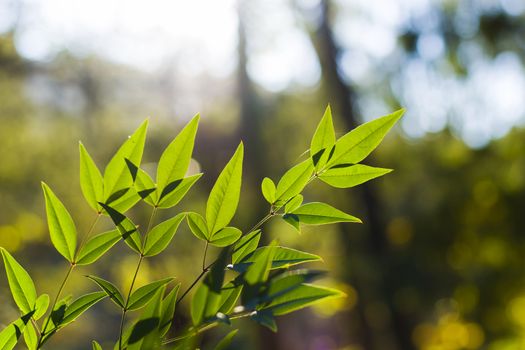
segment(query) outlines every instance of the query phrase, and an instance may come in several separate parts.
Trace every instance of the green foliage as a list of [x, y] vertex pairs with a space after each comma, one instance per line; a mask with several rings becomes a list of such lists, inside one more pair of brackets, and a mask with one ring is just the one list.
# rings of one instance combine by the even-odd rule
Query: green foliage
[[[360, 223], [359, 219], [324, 203], [314, 202], [303, 204], [303, 191], [309, 183], [318, 179], [331, 186], [339, 188], [352, 187], [385, 174], [391, 170], [358, 164], [376, 147], [401, 115], [400, 111], [362, 125], [336, 140], [330, 107], [328, 107], [315, 132], [310, 144], [309, 157], [285, 172], [276, 185], [269, 177], [264, 178], [261, 185], [262, 194], [269, 205], [269, 213], [251, 229], [244, 231], [229, 224], [236, 214], [241, 192], [244, 150], [241, 142], [218, 177], [209, 194], [204, 215], [194, 212], [177, 212], [155, 226], [155, 215], [159, 210], [171, 208], [181, 201], [203, 174], [187, 175], [199, 122], [199, 115], [195, 116], [168, 145], [158, 160], [156, 182], [141, 167], [148, 122], [144, 122], [122, 145], [110, 160], [102, 174], [82, 143], [79, 144], [81, 190], [87, 203], [97, 214], [97, 220], [103, 214], [109, 216], [116, 229], [96, 234], [96, 220], [77, 248], [77, 231], [73, 218], [49, 186], [42, 182], [51, 241], [58, 252], [68, 260], [69, 269], [52, 304], [47, 294], [38, 295], [30, 274], [4, 249], [0, 249], [13, 299], [23, 315], [0, 332], [0, 349], [14, 349], [22, 334], [28, 349], [40, 349], [57, 332], [79, 318], [94, 305], [107, 297], [115, 304], [121, 313], [121, 326], [114, 349], [156, 349], [166, 345], [171, 348], [197, 348], [199, 334], [221, 323], [231, 326], [236, 318], [248, 317], [265, 327], [277, 331], [276, 317], [343, 294], [335, 290], [311, 284], [322, 272], [295, 268], [302, 264], [322, 261], [321, 256], [278, 245], [277, 239], [260, 247], [264, 224], [273, 217], [279, 218], [299, 229], [301, 224], [317, 225], [341, 222]], [[166, 294], [166, 290], [174, 278], [165, 278], [147, 283], [139, 288], [135, 286], [142, 262], [167, 250], [184, 218], [195, 238], [206, 242], [201, 273], [179, 298], [180, 283]], [[93, 275], [86, 276], [102, 290], [83, 295], [72, 301], [72, 297], [60, 296], [75, 266], [94, 264], [122, 239], [139, 258], [129, 289], [124, 293], [112, 282]], [[176, 306], [188, 295], [192, 296], [190, 311], [191, 323], [185, 330], [171, 330]], [[141, 200], [153, 208], [146, 229], [138, 227], [126, 213]], [[228, 347], [236, 333], [236, 329], [230, 332], [217, 344], [216, 350]], [[206, 265], [209, 245], [222, 248], [216, 259]], [[126, 324], [126, 314], [142, 308], [140, 316]], [[100, 344], [93, 340], [92, 349], [101, 349]], [[170, 331], [181, 334], [175, 338], [168, 338]], [[41, 328], [37, 323], [42, 317], [44, 322]]]

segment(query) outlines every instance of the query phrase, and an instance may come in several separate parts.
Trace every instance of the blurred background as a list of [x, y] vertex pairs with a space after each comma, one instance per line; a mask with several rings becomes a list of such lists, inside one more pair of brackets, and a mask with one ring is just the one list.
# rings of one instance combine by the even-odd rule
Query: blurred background
[[[324, 283], [344, 290], [349, 297], [279, 318], [277, 335], [244, 320], [232, 349], [390, 350], [525, 349], [525, 22], [524, 0], [286, 0], [196, 0], [192, 1], [134, 0], [0, 0], [0, 241], [33, 275], [39, 292], [53, 295], [68, 266], [49, 244], [40, 180], [46, 181], [64, 202], [76, 220], [78, 232], [86, 232], [95, 215], [81, 197], [78, 176], [78, 140], [82, 140], [101, 169], [118, 146], [148, 116], [151, 122], [143, 164], [152, 174], [162, 150], [195, 112], [203, 115], [193, 158], [205, 175], [180, 205], [157, 216], [157, 221], [183, 210], [203, 211], [208, 190], [241, 138], [247, 147], [242, 200], [234, 223], [246, 229], [267, 210], [259, 188], [264, 175], [277, 180], [309, 146], [310, 139], [327, 103], [331, 104], [339, 136], [358, 124], [406, 106], [407, 112], [402, 121], [365, 163], [395, 169], [391, 174], [358, 188], [334, 191], [319, 183], [307, 188], [306, 200], [322, 200], [363, 219], [364, 224], [306, 228], [301, 235], [277, 220], [265, 225], [265, 239], [278, 238], [282, 244], [321, 254], [326, 262], [312, 267], [331, 270]], [[182, 225], [169, 250], [143, 264], [138, 283], [172, 274], [186, 287], [197, 276], [204, 246]], [[88, 349], [91, 338], [111, 345], [118, 328], [119, 314], [111, 302], [103, 301], [48, 344], [50, 349]], [[97, 289], [82, 275], [94, 273], [128, 286], [137, 259], [121, 244], [94, 266], [77, 269], [65, 292], [74, 294]], [[3, 272], [0, 276], [0, 324], [6, 324], [18, 317]], [[141, 205], [129, 213], [139, 223], [145, 222], [150, 210]], [[205, 335], [203, 349], [211, 349], [224, 327]], [[179, 309], [176, 325], [183, 325], [189, 308], [188, 299]], [[96, 226], [99, 232], [111, 226], [108, 219]]]

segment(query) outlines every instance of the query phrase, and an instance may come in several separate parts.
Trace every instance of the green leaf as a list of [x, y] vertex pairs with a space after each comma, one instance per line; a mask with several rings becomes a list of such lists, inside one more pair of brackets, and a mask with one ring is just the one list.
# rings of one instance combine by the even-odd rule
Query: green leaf
[[158, 208], [170, 208], [174, 206], [180, 202], [191, 188], [200, 178], [204, 174], [200, 173], [178, 180], [174, 181], [167, 186], [162, 193], [158, 202]]
[[142, 242], [141, 237], [136, 225], [127, 217], [113, 208], [103, 203], [99, 203], [110, 216], [125, 242], [130, 248], [139, 253], [142, 253]]
[[160, 158], [157, 169], [157, 185], [161, 193], [166, 186], [176, 180], [182, 179], [186, 173], [190, 163], [200, 116], [197, 114], [183, 129], [167, 147]]
[[[271, 249], [274, 249], [273, 257], [271, 261], [271, 269], [284, 268], [308, 262], [318, 261], [322, 261], [321, 257], [317, 255], [282, 246], [277, 246]], [[246, 271], [248, 267], [260, 258], [260, 256], [265, 254], [269, 247], [260, 247], [251, 254], [238, 263], [234, 263], [232, 269], [239, 272]]]
[[87, 151], [83, 144], [79, 141], [80, 165], [80, 183], [82, 192], [87, 202], [96, 212], [100, 213], [102, 209], [98, 203], [99, 202], [103, 201], [104, 189], [104, 185], [102, 176], [98, 168]]
[[91, 264], [95, 262], [120, 240], [122, 237], [119, 230], [115, 229], [107, 232], [101, 233], [90, 238], [84, 246], [79, 250], [76, 260], [76, 265], [86, 265]]
[[63, 327], [68, 324], [74, 321], [87, 310], [92, 306], [107, 296], [107, 292], [106, 291], [102, 292], [96, 292], [87, 294], [80, 297], [74, 301], [66, 308], [60, 327]]
[[159, 224], [152, 229], [149, 234], [145, 242], [144, 253], [145, 256], [153, 256], [158, 254], [162, 252], [166, 248], [173, 238], [181, 222], [184, 218], [186, 214], [184, 213], [180, 213], [174, 217]]
[[266, 177], [265, 177], [262, 182], [261, 184], [261, 188], [263, 196], [270, 204], [274, 203], [276, 199], [276, 187], [274, 183], [270, 178]]
[[320, 271], [314, 271], [302, 269], [303, 270], [295, 270], [286, 272], [272, 279], [264, 293], [264, 297], [261, 299], [261, 303], [263, 304], [291, 291], [296, 288], [300, 287], [302, 284], [307, 283], [320, 276], [324, 273]]
[[266, 281], [268, 277], [272, 264], [273, 259], [276, 251], [277, 243], [274, 239], [267, 247], [265, 247], [259, 255], [255, 257], [252, 264], [248, 268], [244, 277], [248, 284], [253, 285]]
[[155, 281], [139, 288], [134, 292], [130, 296], [126, 310], [135, 310], [140, 308], [144, 306], [152, 300], [158, 290], [163, 287], [170, 282], [174, 280], [174, 278], [166, 278], [161, 280]]
[[298, 194], [289, 201], [285, 206], [284, 212], [287, 213], [291, 212], [299, 207], [302, 203], [304, 198], [303, 197], [301, 194]]
[[202, 216], [197, 213], [191, 212], [187, 214], [187, 222], [190, 229], [193, 234], [198, 238], [205, 241], [209, 241], [209, 233], [207, 227], [206, 222]]
[[162, 296], [163, 296], [165, 289], [164, 285], [158, 289], [157, 289], [152, 297], [153, 301], [146, 307], [137, 322], [133, 326], [126, 342], [128, 347], [123, 347], [128, 350], [144, 350], [159, 349], [161, 344], [160, 343], [161, 339], [159, 327], [160, 325]]
[[94, 341], [92, 341], [92, 350], [103, 350], [101, 346], [98, 342]]
[[221, 292], [224, 279], [226, 265], [230, 249], [224, 247], [215, 263], [205, 277], [203, 282], [198, 287], [192, 299], [191, 306], [191, 315], [193, 324], [197, 326], [207, 319], [214, 317], [218, 311], [221, 305]]
[[23, 333], [25, 342], [28, 350], [36, 350], [38, 342], [38, 338], [37, 333], [32, 323], [29, 323], [26, 327]]
[[310, 179], [313, 173], [314, 167], [310, 159], [307, 159], [289, 170], [285, 173], [277, 185], [276, 194], [277, 200], [282, 200], [284, 201], [295, 196], [301, 192], [304, 188]]
[[76, 248], [77, 238], [77, 233], [75, 225], [69, 213], [63, 204], [46, 184], [42, 182], [42, 186], [44, 193], [46, 205], [46, 210], [49, 229], [51, 240], [58, 252], [65, 257], [68, 261], [73, 262]]
[[214, 350], [226, 350], [231, 344], [234, 338], [238, 331], [238, 329], [235, 329], [228, 333], [217, 345]]
[[172, 324], [174, 316], [175, 311], [178, 292], [180, 288], [180, 284], [177, 284], [171, 291], [163, 300], [161, 306], [161, 313], [159, 327], [159, 331], [161, 336], [165, 336], [169, 330]]
[[343, 167], [335, 167], [327, 170], [319, 175], [319, 178], [324, 182], [336, 188], [348, 188], [356, 186], [363, 183], [391, 172], [391, 169], [378, 168], [359, 164]]
[[[49, 316], [45, 319], [43, 323], [48, 325], [45, 329], [43, 329], [44, 333], [48, 334], [48, 336], [44, 338], [43, 342], [45, 342], [56, 330], [62, 321], [66, 309], [72, 298], [72, 296], [68, 295], [57, 302]], [[50, 319], [49, 324], [46, 320]]]
[[126, 158], [138, 167], [141, 162], [145, 141], [148, 122], [146, 119], [139, 127], [122, 145], [107, 165], [104, 172], [104, 195], [105, 203], [114, 194], [124, 189], [132, 187], [133, 183], [133, 179], [126, 163]]
[[233, 282], [229, 282], [224, 286], [221, 291], [221, 295], [220, 306], [218, 311], [224, 314], [230, 313], [234, 307], [242, 291], [243, 285], [241, 284], [237, 285]]
[[111, 207], [120, 212], [124, 213], [134, 206], [135, 204], [139, 202], [141, 198], [137, 192], [134, 187], [130, 187], [122, 195], [115, 199], [110, 201], [110, 200], [106, 201], [106, 204], [111, 205]]
[[0, 350], [9, 350], [13, 349], [24, 332], [28, 323], [29, 323], [32, 316], [34, 312], [31, 312], [21, 317], [4, 328], [0, 333]]
[[261, 230], [256, 230], [244, 236], [235, 244], [233, 253], [232, 254], [232, 263], [235, 264], [254, 251], [258, 246], [261, 235]]
[[159, 198], [159, 194], [157, 190], [157, 187], [152, 179], [149, 174], [142, 169], [138, 168], [137, 172], [137, 176], [134, 183], [135, 189], [140, 198], [142, 198], [144, 201], [152, 206], [155, 206]]
[[310, 151], [310, 155], [315, 166], [315, 169], [319, 169], [323, 167], [326, 163], [331, 149], [336, 141], [334, 128], [333, 126], [331, 110], [330, 106], [327, 106], [323, 117], [318, 125], [311, 142]]
[[255, 321], [261, 325], [269, 329], [274, 332], [277, 332], [277, 327], [273, 313], [269, 310], [258, 310], [257, 312], [251, 315], [251, 319]]
[[50, 299], [48, 294], [42, 294], [36, 299], [35, 304], [35, 312], [33, 316], [34, 320], [39, 320], [46, 313], [49, 306]]
[[36, 297], [36, 290], [33, 281], [27, 272], [5, 249], [0, 247], [0, 249], [3, 259], [11, 293], [15, 302], [24, 315], [35, 310]]
[[210, 239], [209, 243], [215, 246], [219, 247], [223, 247], [228, 246], [236, 242], [242, 235], [242, 231], [234, 227], [225, 227], [214, 233]]
[[340, 164], [354, 164], [358, 163], [364, 159], [377, 147], [384, 137], [392, 127], [401, 117], [405, 111], [403, 108], [393, 113], [366, 123], [359, 126], [354, 129], [337, 140], [335, 146], [335, 150], [333, 155], [326, 165], [327, 168]]
[[311, 202], [301, 206], [290, 213], [283, 216], [283, 218], [300, 222], [300, 223], [316, 225], [340, 222], [349, 222], [362, 223], [361, 220], [351, 215], [345, 213], [327, 204], [318, 202]]
[[293, 289], [288, 292], [276, 297], [269, 303], [264, 306], [262, 310], [269, 310], [276, 316], [282, 315], [301, 309], [329, 298], [344, 297], [344, 293], [334, 289], [307, 284], [303, 284]]
[[235, 214], [239, 200], [241, 187], [242, 175], [243, 153], [243, 145], [242, 141], [234, 154], [219, 176], [211, 191], [207, 202], [206, 217], [208, 231], [212, 234], [227, 226]]
[[122, 308], [124, 308], [125, 302], [124, 304], [124, 299], [117, 287], [110, 282], [101, 278], [95, 276], [89, 275], [85, 276], [87, 277], [96, 283], [110, 298], [116, 304]]

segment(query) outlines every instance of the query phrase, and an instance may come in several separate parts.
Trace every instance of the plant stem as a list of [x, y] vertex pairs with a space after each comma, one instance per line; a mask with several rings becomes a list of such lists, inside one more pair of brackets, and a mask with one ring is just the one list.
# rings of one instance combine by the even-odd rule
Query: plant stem
[[209, 243], [207, 240], [206, 243], [203, 257], [202, 266], [202, 270], [205, 271], [206, 269], [205, 264], [206, 266], [206, 259]]
[[81, 242], [76, 252], [74, 260], [76, 263], [77, 256], [78, 254], [82, 249], [90, 236], [96, 225], [101, 215], [101, 213], [97, 213], [97, 215], [95, 219], [90, 226], [89, 230], [87, 232], [83, 237]]
[[[122, 310], [122, 313], [119, 330], [119, 350], [123, 349], [122, 348], [122, 340], [124, 324], [130, 297], [132, 293], [133, 289], [135, 283], [144, 257], [145, 257], [141, 251], [139, 258], [135, 271], [134, 275], [131, 282], [130, 287], [128, 291], [124, 307]], [[154, 207], [149, 219], [147, 228], [146, 232], [144, 236], [144, 242], [142, 247], [142, 251], [143, 251], [147, 241], [148, 235], [151, 229], [152, 223], [158, 207]]]

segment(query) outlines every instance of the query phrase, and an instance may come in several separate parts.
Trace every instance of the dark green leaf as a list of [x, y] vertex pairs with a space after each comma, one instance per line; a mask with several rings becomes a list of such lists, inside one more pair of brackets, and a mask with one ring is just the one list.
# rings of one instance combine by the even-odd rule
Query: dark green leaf
[[277, 200], [287, 200], [295, 196], [301, 192], [307, 184], [313, 173], [314, 167], [310, 159], [308, 159], [295, 166], [286, 172], [278, 183], [276, 191], [276, 196]]
[[73, 262], [76, 248], [77, 237], [77, 233], [75, 225], [69, 213], [63, 204], [46, 184], [42, 182], [42, 186], [45, 198], [48, 224], [52, 243], [60, 254], [64, 256], [68, 261]]
[[34, 284], [30, 276], [27, 272], [5, 249], [0, 247], [0, 249], [3, 259], [10, 289], [14, 300], [17, 305], [22, 312], [22, 313], [27, 314], [34, 311], [36, 300], [36, 292]]
[[145, 256], [153, 256], [158, 254], [162, 252], [166, 248], [173, 238], [181, 222], [184, 218], [186, 214], [184, 213], [180, 213], [174, 217], [159, 224], [152, 229], [149, 234], [145, 242], [144, 253]]
[[275, 203], [276, 197], [276, 187], [274, 183], [270, 178], [266, 177], [265, 177], [262, 182], [261, 187], [262, 193], [265, 199], [271, 204]]
[[190, 229], [193, 234], [198, 238], [205, 241], [209, 241], [209, 233], [206, 224], [206, 222], [202, 216], [197, 213], [191, 212], [187, 214], [187, 222]]
[[176, 180], [182, 179], [185, 175], [191, 160], [194, 144], [195, 136], [197, 131], [199, 119], [199, 115], [196, 115], [183, 129], [167, 147], [160, 158], [157, 169], [157, 185], [160, 191], [162, 192], [166, 186]]
[[337, 140], [334, 153], [326, 166], [328, 168], [335, 165], [348, 163], [353, 164], [358, 163], [367, 157], [379, 144], [384, 137], [392, 127], [401, 117], [406, 110], [402, 109], [391, 114], [368, 122], [357, 127]]
[[155, 281], [139, 288], [134, 292], [130, 296], [126, 310], [135, 310], [140, 308], [144, 306], [150, 302], [155, 295], [157, 291], [165, 286], [165, 285], [174, 280], [174, 278], [166, 278], [161, 280]]
[[243, 288], [242, 284], [237, 285], [233, 282], [229, 282], [224, 286], [221, 291], [221, 295], [220, 306], [218, 311], [224, 314], [230, 313], [234, 307], [241, 293]]
[[391, 169], [377, 168], [359, 164], [346, 167], [337, 167], [327, 170], [319, 175], [319, 178], [324, 182], [336, 188], [349, 188], [363, 183], [386, 174], [392, 171]]
[[124, 308], [125, 302], [124, 304], [124, 299], [117, 287], [110, 282], [101, 278], [95, 276], [89, 275], [85, 277], [87, 277], [99, 285], [99, 286], [110, 298], [115, 303], [122, 308]]
[[214, 233], [210, 239], [209, 243], [215, 246], [220, 247], [224, 247], [232, 244], [236, 242], [242, 234], [242, 231], [234, 227], [225, 227]]
[[80, 183], [82, 192], [89, 205], [97, 212], [101, 212], [102, 209], [98, 203], [99, 202], [103, 201], [104, 187], [102, 175], [82, 143], [79, 143], [80, 161]]
[[238, 331], [238, 329], [235, 329], [228, 333], [217, 345], [214, 350], [226, 350], [231, 344], [234, 338]]
[[261, 325], [269, 329], [274, 332], [277, 332], [277, 327], [273, 313], [269, 310], [257, 310], [257, 312], [252, 315], [251, 314], [251, 319], [255, 321]]
[[161, 313], [159, 327], [160, 336], [164, 336], [169, 330], [173, 321], [175, 310], [178, 292], [180, 288], [180, 284], [177, 284], [171, 291], [163, 300], [161, 306]]
[[318, 202], [312, 202], [303, 205], [288, 214], [284, 214], [284, 218], [289, 217], [293, 219], [297, 219], [300, 223], [316, 225], [333, 223], [338, 222], [352, 222], [361, 223], [361, 220], [355, 217], [345, 213], [327, 204]]
[[104, 195], [105, 203], [114, 194], [122, 190], [133, 186], [133, 179], [127, 165], [126, 158], [139, 168], [141, 162], [147, 130], [148, 121], [146, 120], [139, 127], [122, 145], [107, 165], [104, 172]]
[[135, 224], [131, 220], [121, 213], [109, 206], [103, 203], [100, 203], [103, 208], [107, 211], [115, 225], [119, 231], [126, 244], [136, 252], [141, 253], [142, 245], [141, 237]]
[[323, 117], [318, 125], [311, 142], [310, 150], [310, 154], [316, 169], [322, 168], [326, 163], [328, 159], [329, 152], [336, 140], [335, 135], [334, 127], [333, 126], [331, 110], [330, 106], [327, 106]]
[[59, 327], [63, 327], [68, 324], [74, 321], [88, 309], [95, 304], [107, 296], [107, 292], [105, 289], [104, 292], [96, 292], [87, 294], [80, 297], [71, 303], [66, 309], [63, 318]]
[[206, 220], [209, 234], [212, 234], [227, 226], [235, 214], [239, 200], [241, 187], [242, 175], [243, 153], [243, 146], [242, 141], [234, 154], [219, 176], [211, 191], [207, 202], [206, 215]]
[[80, 250], [76, 259], [76, 265], [87, 265], [95, 262], [122, 238], [121, 237], [120, 230], [116, 229], [111, 231], [105, 232], [94, 236], [90, 238], [87, 242]]
[[181, 199], [185, 196], [188, 191], [203, 174], [199, 172], [199, 174], [194, 175], [175, 181], [167, 186], [162, 193], [158, 202], [158, 208], [170, 208], [174, 206], [179, 203]]
[[257, 247], [261, 236], [261, 230], [256, 230], [240, 238], [240, 240], [235, 244], [232, 256], [232, 263], [235, 264], [238, 262], [242, 261], [242, 259], [254, 251]]
[[257, 255], [254, 259], [252, 264], [248, 268], [244, 277], [244, 278], [248, 284], [253, 285], [266, 281], [268, 277], [269, 272], [272, 266], [272, 262], [276, 251], [277, 246], [277, 242], [275, 240], [270, 243], [270, 245], [262, 249], [261, 253]]

